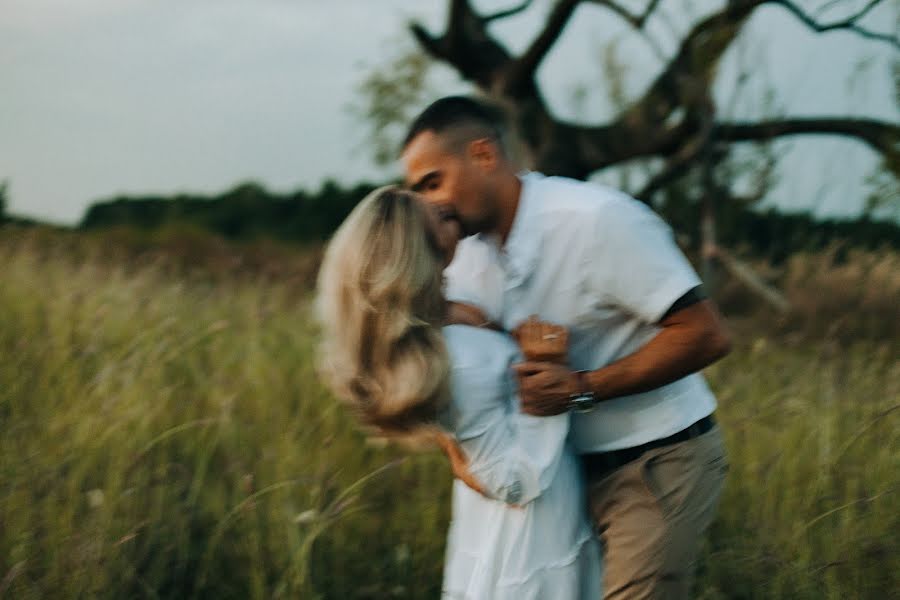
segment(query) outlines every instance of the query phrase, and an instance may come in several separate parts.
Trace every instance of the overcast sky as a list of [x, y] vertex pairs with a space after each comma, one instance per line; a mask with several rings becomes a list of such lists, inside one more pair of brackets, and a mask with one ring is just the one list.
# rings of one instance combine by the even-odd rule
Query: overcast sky
[[[89, 203], [118, 194], [191, 192], [219, 193], [242, 181], [255, 180], [276, 191], [317, 187], [326, 176], [347, 183], [395, 175], [396, 167], [376, 169], [364, 147], [364, 125], [348, 108], [354, 101], [354, 90], [369, 68], [389, 60], [407, 40], [403, 24], [414, 17], [438, 32], [443, 22], [447, 0], [0, 0], [0, 180], [9, 180], [10, 212], [65, 223], [76, 223]], [[760, 116], [765, 81], [776, 87], [775, 108], [792, 115], [851, 114], [900, 121], [892, 93], [889, 62], [897, 56], [888, 45], [862, 41], [842, 31], [815, 37], [778, 7], [765, 7], [756, 13], [741, 40], [726, 57], [716, 91], [721, 111], [739, 118]], [[650, 49], [608, 12], [585, 2], [538, 74], [547, 96], [558, 115], [597, 121], [613, 113], [602, 91], [599, 58], [604, 43], [621, 38], [620, 55], [628, 57], [627, 90], [636, 95], [654, 75], [659, 65]], [[785, 155], [772, 201], [787, 208], [815, 210], [819, 215], [850, 214], [859, 209], [865, 193], [864, 178], [875, 165], [875, 155], [860, 143], [809, 138], [778, 145]], [[710, 0], [666, 0], [661, 4], [668, 18], [651, 21], [651, 30], [669, 53], [693, 15], [703, 14], [718, 4]], [[529, 12], [497, 25], [494, 32], [514, 51], [527, 46], [552, 1], [536, 0]], [[897, 3], [886, 2], [867, 17], [865, 25], [883, 32], [897, 31]], [[751, 65], [754, 81], [735, 100], [732, 93], [738, 64]], [[438, 71], [433, 84], [441, 94], [466, 90], [448, 71]], [[837, 19], [865, 2], [852, 0], [822, 17]], [[474, 3], [485, 11], [517, 3], [512, 0], [482, 0]], [[571, 99], [580, 83], [592, 90], [580, 108]]]

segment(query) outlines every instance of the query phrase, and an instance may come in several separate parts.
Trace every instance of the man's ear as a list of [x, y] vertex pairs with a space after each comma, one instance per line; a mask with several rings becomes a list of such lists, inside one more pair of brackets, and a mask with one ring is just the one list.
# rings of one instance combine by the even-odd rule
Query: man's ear
[[470, 158], [474, 164], [487, 171], [493, 170], [499, 162], [499, 150], [495, 142], [489, 138], [480, 138], [469, 143], [468, 149]]

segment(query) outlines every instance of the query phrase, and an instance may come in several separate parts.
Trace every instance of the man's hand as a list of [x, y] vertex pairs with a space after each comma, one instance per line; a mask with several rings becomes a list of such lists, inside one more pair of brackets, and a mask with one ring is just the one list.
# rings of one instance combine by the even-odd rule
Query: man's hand
[[525, 362], [512, 366], [518, 375], [520, 400], [523, 412], [536, 416], [548, 416], [560, 414], [567, 411], [570, 398], [579, 392], [580, 383], [577, 374], [571, 371], [566, 366], [548, 362]]

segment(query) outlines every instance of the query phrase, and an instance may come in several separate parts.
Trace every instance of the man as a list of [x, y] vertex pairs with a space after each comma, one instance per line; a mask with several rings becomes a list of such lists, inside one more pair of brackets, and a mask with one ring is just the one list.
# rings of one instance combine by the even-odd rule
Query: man
[[511, 332], [531, 315], [569, 327], [569, 367], [547, 362], [527, 362], [517, 366], [523, 411], [540, 416], [573, 410], [571, 438], [582, 457], [588, 482], [590, 512], [604, 547], [604, 597], [608, 600], [639, 598], [687, 598], [701, 538], [713, 518], [727, 467], [720, 433], [712, 416], [716, 401], [698, 371], [727, 354], [730, 344], [714, 305], [704, 295], [697, 276], [674, 242], [670, 229], [647, 207], [617, 190], [573, 180], [518, 173], [505, 152], [498, 112], [480, 102], [466, 97], [448, 97], [433, 103], [412, 123], [401, 155], [408, 185], [441, 208], [446, 218], [457, 218], [465, 235], [446, 274], [448, 299], [479, 306], [491, 320]]

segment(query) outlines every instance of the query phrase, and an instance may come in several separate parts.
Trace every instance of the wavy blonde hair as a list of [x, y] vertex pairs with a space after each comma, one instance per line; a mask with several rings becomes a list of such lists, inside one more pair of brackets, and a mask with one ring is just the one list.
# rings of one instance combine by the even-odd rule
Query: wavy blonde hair
[[361, 201], [337, 231], [328, 245], [319, 273], [316, 305], [322, 332], [320, 369], [336, 395], [350, 405], [363, 424], [375, 429], [380, 435], [417, 441], [434, 433], [437, 413], [449, 399], [449, 360], [440, 328], [445, 316], [445, 303], [442, 291], [442, 258], [422, 206], [413, 193], [389, 185], [374, 191]]

